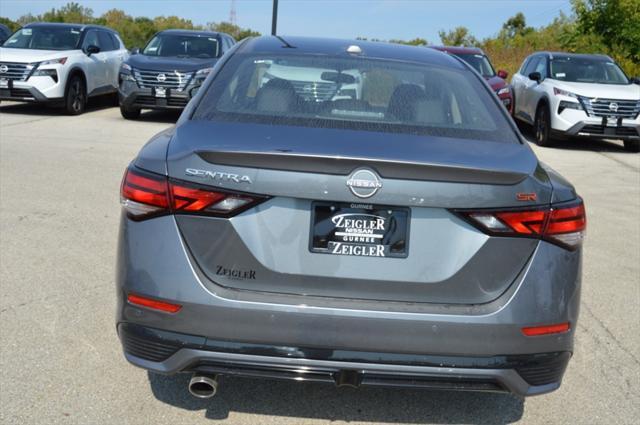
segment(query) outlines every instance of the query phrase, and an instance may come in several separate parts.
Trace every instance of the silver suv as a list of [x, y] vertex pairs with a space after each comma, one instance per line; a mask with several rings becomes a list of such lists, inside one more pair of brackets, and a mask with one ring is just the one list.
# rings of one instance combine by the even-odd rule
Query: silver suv
[[54, 102], [63, 104], [68, 114], [77, 115], [83, 113], [89, 97], [117, 92], [118, 84], [118, 72], [123, 61], [129, 56], [122, 41], [116, 32], [108, 28], [93, 25], [45, 23], [33, 23], [25, 26], [9, 37], [0, 48], [0, 99], [31, 102]]

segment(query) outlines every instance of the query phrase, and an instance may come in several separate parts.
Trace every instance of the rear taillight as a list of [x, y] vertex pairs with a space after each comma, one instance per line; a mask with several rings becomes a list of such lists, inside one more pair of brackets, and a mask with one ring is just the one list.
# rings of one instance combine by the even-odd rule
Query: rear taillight
[[526, 237], [543, 239], [557, 244], [571, 250], [575, 249], [582, 244], [586, 229], [586, 214], [583, 202], [580, 198], [578, 200], [567, 203], [531, 209], [461, 211], [455, 211], [476, 227], [484, 232], [494, 236]]
[[164, 176], [140, 170], [131, 166], [125, 173], [121, 189], [121, 202], [130, 218], [137, 220], [168, 214], [192, 214], [228, 217], [239, 213], [269, 198], [266, 197], [211, 189], [206, 187], [187, 182], [170, 179]]

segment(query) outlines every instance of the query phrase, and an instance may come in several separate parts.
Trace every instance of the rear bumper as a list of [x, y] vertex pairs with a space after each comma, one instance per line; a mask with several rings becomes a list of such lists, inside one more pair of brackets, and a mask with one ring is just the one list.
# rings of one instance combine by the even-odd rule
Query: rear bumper
[[160, 373], [171, 374], [179, 372], [206, 373], [262, 378], [333, 383], [337, 385], [360, 386], [408, 387], [479, 391], [507, 391], [523, 396], [543, 394], [558, 388], [565, 369], [571, 356], [570, 352], [561, 352], [525, 355], [478, 357], [439, 356], [378, 353], [312, 348], [287, 347], [213, 340], [209, 338], [163, 331], [122, 322], [118, 328], [127, 360], [134, 365]]
[[[278, 357], [277, 364], [316, 365], [316, 360], [333, 361], [331, 356], [323, 359], [303, 357], [294, 361], [290, 355], [282, 356], [273, 353], [306, 352], [307, 348], [365, 353], [389, 353], [390, 358], [407, 355], [454, 358], [456, 369], [448, 371], [439, 366], [421, 366], [408, 372], [450, 378], [460, 376], [462, 358], [472, 358], [471, 367], [480, 357], [494, 364], [496, 356], [528, 356], [539, 353], [573, 352], [573, 339], [579, 312], [581, 251], [571, 252], [541, 241], [528, 263], [514, 283], [494, 301], [479, 305], [441, 305], [425, 303], [399, 303], [274, 294], [225, 288], [208, 279], [198, 268], [183, 242], [174, 217], [166, 216], [135, 223], [123, 215], [120, 231], [117, 272], [118, 294], [117, 323], [135, 325], [182, 335], [195, 335], [195, 345], [183, 344], [180, 336], [171, 336], [182, 349], [165, 359], [149, 360], [131, 353], [126, 354], [129, 361], [141, 367], [166, 373], [192, 370], [200, 360], [231, 361], [260, 359], [237, 357], [242, 355]], [[496, 372], [490, 367], [479, 372], [481, 377], [519, 394], [534, 394], [557, 389], [564, 367], [552, 384], [543, 384], [544, 388], [533, 388], [506, 364]], [[132, 305], [126, 301], [128, 292], [181, 304], [182, 308], [177, 314], [169, 314]], [[571, 323], [571, 331], [561, 334], [533, 337], [524, 337], [521, 327], [566, 322]], [[230, 352], [220, 349], [220, 341], [257, 344], [262, 347], [280, 347], [278, 352], [271, 348], [257, 352]], [[416, 365], [393, 365], [392, 374], [398, 374]], [[349, 362], [331, 366], [341, 369], [350, 368]], [[476, 375], [463, 370], [465, 379]], [[373, 365], [387, 362], [372, 360]]]

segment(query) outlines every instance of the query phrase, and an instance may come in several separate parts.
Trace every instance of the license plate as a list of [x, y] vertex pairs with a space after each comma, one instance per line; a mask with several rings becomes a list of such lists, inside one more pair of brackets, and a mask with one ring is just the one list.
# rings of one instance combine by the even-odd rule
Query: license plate
[[155, 89], [155, 96], [159, 98], [166, 98], [166, 88], [161, 88], [159, 87]]
[[408, 208], [389, 207], [364, 204], [348, 204], [317, 202], [312, 204], [312, 223], [310, 243], [310, 251], [315, 252], [336, 255], [346, 255], [355, 256], [405, 258], [408, 254], [408, 231], [410, 214]]
[[9, 88], [9, 81], [6, 79], [0, 79], [0, 89], [5, 89]]
[[607, 117], [609, 118], [605, 118], [606, 122], [605, 125], [608, 127], [617, 127], [617, 118], [613, 117]]

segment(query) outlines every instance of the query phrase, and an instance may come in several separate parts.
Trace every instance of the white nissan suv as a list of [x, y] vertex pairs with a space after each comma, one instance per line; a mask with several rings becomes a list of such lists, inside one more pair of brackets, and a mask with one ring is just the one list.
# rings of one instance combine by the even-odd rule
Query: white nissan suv
[[122, 41], [116, 32], [108, 28], [92, 25], [44, 23], [29, 24], [17, 31], [6, 40], [0, 48], [0, 99], [31, 102], [52, 102], [61, 103], [69, 114], [76, 115], [83, 113], [88, 97], [118, 92], [118, 73], [122, 62], [128, 58], [128, 53]]
[[542, 146], [551, 146], [555, 139], [576, 137], [622, 139], [627, 150], [637, 153], [640, 149], [640, 87], [638, 79], [629, 79], [615, 62], [607, 56], [563, 53], [540, 52], [527, 57], [519, 70], [511, 79], [514, 93], [514, 118], [534, 126], [536, 143]]

